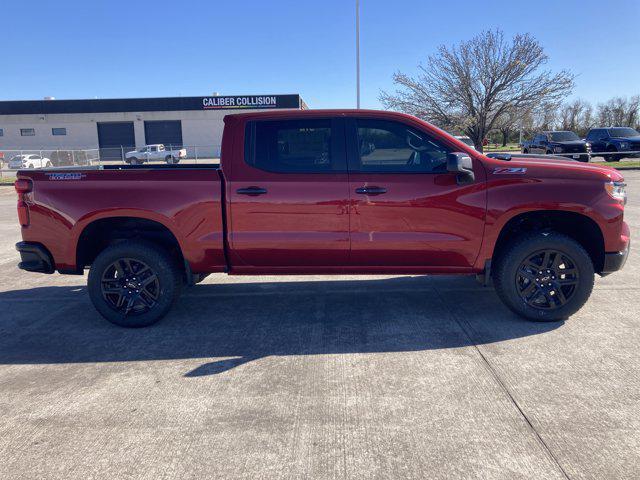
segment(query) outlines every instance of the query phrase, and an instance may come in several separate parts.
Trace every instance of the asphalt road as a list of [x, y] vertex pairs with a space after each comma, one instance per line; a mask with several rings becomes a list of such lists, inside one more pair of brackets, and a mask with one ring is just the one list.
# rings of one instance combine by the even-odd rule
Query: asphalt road
[[[213, 277], [186, 292], [172, 313], [160, 324], [145, 330], [124, 330], [108, 324], [96, 314], [87, 297], [84, 277], [30, 274], [17, 270], [13, 244], [19, 239], [12, 188], [0, 188], [0, 479], [31, 479], [374, 478], [421, 479], [638, 479], [640, 472], [640, 260], [637, 248], [622, 272], [596, 281], [595, 291], [585, 308], [567, 322], [541, 324], [526, 322], [508, 312], [491, 289], [478, 286], [472, 278], [400, 276], [352, 277]], [[634, 237], [640, 238], [640, 172], [626, 172], [631, 194], [626, 215]]]

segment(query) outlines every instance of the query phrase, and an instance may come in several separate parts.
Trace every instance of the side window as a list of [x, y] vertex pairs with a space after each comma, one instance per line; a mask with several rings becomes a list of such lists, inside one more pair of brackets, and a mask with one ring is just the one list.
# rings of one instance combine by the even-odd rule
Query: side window
[[281, 173], [320, 173], [338, 170], [344, 170], [344, 156], [336, 153], [337, 135], [333, 135], [332, 119], [300, 119], [298, 120], [266, 121], [255, 121], [247, 124], [245, 135], [245, 161], [250, 165], [266, 171]]
[[357, 164], [354, 169], [365, 172], [391, 172], [402, 173], [406, 172], [431, 173], [446, 171], [447, 156], [451, 149], [433, 139], [425, 133], [394, 121], [368, 119], [356, 119], [357, 149]]

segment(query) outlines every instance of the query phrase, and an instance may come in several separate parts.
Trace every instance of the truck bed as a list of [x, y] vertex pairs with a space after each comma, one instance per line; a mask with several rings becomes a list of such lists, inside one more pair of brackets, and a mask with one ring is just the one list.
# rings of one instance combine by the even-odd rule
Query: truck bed
[[29, 196], [30, 225], [22, 228], [23, 240], [41, 243], [51, 254], [58, 270], [77, 271], [81, 268], [76, 253], [80, 237], [87, 227], [109, 217], [125, 218], [130, 217], [140, 218], [166, 228], [175, 237], [192, 272], [225, 270], [225, 263], [223, 247], [222, 186], [221, 173], [217, 165], [114, 165], [79, 168], [55, 168], [39, 170], [20, 170], [17, 177], [33, 180], [33, 189]]

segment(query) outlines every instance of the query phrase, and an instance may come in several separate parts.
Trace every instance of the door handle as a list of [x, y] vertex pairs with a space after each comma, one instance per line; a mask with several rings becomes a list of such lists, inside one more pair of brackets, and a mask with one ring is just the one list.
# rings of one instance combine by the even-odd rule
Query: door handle
[[369, 186], [371, 187], [361, 187], [356, 189], [355, 192], [359, 194], [374, 195], [378, 195], [383, 194], [387, 192], [386, 188], [374, 186]]
[[244, 195], [255, 196], [265, 194], [267, 193], [267, 190], [263, 188], [254, 186], [250, 186], [252, 187], [242, 188], [238, 189], [236, 193]]

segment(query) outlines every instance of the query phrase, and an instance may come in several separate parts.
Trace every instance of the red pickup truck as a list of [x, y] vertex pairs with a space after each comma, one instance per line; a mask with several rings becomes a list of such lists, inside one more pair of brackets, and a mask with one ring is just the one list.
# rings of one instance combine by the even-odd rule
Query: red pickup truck
[[629, 228], [622, 219], [626, 197], [622, 176], [615, 169], [570, 161], [512, 157], [488, 158], [432, 125], [400, 113], [359, 110], [252, 112], [226, 116], [220, 165], [150, 165], [19, 171], [16, 186], [23, 241], [17, 245], [23, 270], [48, 273], [81, 274], [89, 266], [88, 291], [95, 308], [109, 321], [129, 328], [150, 325], [166, 314], [184, 286], [195, 284], [212, 271], [233, 274], [475, 274], [485, 283], [492, 281], [502, 301], [516, 313], [534, 320], [556, 320], [568, 317], [582, 307], [592, 291], [595, 273], [603, 275], [622, 268], [629, 251]]

